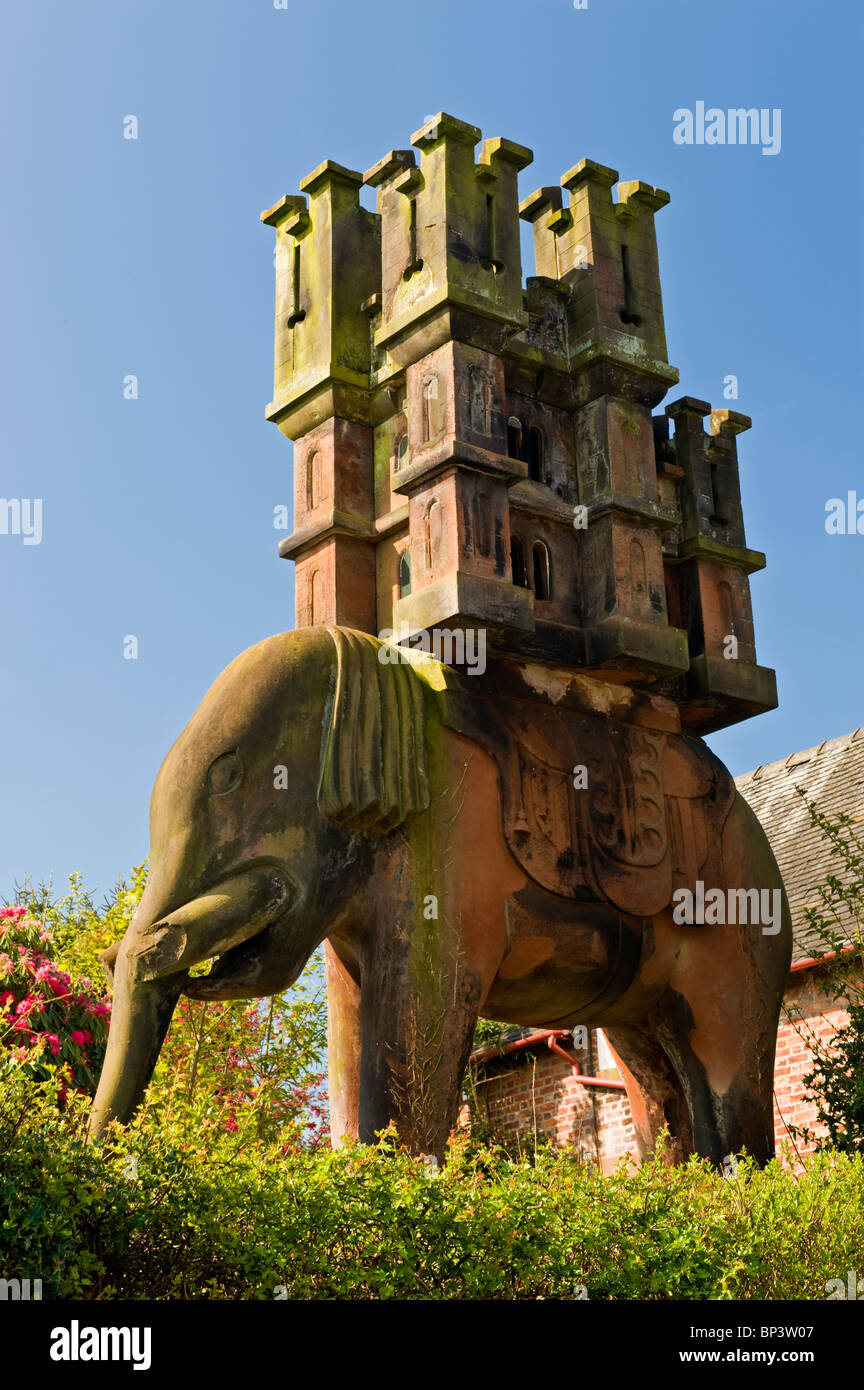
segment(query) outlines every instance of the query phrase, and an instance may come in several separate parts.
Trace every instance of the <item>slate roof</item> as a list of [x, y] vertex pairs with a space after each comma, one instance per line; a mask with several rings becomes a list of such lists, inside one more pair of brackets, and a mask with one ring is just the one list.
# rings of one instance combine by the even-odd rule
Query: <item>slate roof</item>
[[[832, 853], [821, 831], [811, 823], [807, 808], [794, 789], [799, 785], [819, 811], [833, 817], [845, 811], [861, 824], [853, 829], [857, 837], [864, 838], [864, 728], [850, 733], [739, 776], [735, 783], [762, 823], [773, 849], [784, 880], [792, 914], [795, 945], [792, 962], [824, 953], [828, 946], [807, 922], [803, 913], [804, 905], [819, 905], [818, 886], [831, 873], [843, 880], [840, 857]], [[848, 917], [835, 927], [847, 935], [856, 924]]]

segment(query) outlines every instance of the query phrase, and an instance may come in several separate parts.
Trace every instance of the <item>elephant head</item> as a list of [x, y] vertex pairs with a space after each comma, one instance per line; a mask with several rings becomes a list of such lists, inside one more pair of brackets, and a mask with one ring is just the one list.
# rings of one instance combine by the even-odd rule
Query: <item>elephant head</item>
[[[150, 814], [150, 870], [145, 892], [124, 938], [102, 956], [115, 989], [108, 1046], [90, 1123], [90, 1137], [99, 1138], [112, 1118], [126, 1123], [144, 1094], [179, 996], [210, 1000], [268, 996], [291, 985], [326, 934], [360, 912], [376, 838], [428, 804], [424, 743], [426, 692], [408, 669], [379, 663], [376, 639], [341, 629], [310, 629], [269, 638], [239, 656], [219, 677], [165, 758], [154, 788]], [[190, 966], [215, 958], [210, 974], [189, 979]]]

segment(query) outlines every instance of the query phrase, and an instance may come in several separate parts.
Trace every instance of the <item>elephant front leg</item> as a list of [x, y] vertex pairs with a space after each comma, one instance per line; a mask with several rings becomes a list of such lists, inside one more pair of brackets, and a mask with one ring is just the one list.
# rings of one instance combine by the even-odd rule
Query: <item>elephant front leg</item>
[[327, 988], [327, 1031], [331, 1143], [335, 1149], [345, 1135], [357, 1139], [360, 1085], [361, 1029], [360, 986], [331, 943], [327, 941], [324, 946]]
[[378, 1133], [394, 1121], [402, 1144], [413, 1154], [432, 1154], [443, 1162], [448, 1138], [456, 1123], [461, 1096], [461, 1086], [479, 1011], [480, 985], [457, 955], [448, 960], [443, 952], [427, 949], [421, 933], [421, 940], [392, 939], [376, 944], [374, 958], [363, 967], [362, 1012], [362, 1051], [359, 1112], [359, 1138], [373, 1144]]

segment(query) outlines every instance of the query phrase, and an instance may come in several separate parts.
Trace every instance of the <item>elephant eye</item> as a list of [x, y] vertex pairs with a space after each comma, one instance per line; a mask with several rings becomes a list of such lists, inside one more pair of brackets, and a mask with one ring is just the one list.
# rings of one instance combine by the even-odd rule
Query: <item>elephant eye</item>
[[243, 770], [239, 755], [235, 750], [221, 755], [215, 759], [208, 771], [207, 778], [208, 792], [213, 795], [222, 795], [234, 790], [242, 780]]

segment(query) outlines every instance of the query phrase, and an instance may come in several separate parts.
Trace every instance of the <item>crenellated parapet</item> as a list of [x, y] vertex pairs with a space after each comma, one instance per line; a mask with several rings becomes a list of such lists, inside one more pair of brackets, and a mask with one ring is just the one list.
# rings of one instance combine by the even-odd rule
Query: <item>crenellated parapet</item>
[[368, 327], [361, 306], [380, 286], [380, 221], [359, 204], [362, 175], [327, 160], [300, 183], [301, 197], [287, 196], [261, 216], [263, 221], [276, 229], [276, 312], [274, 400], [267, 414], [289, 438], [294, 438], [333, 414], [361, 419], [365, 410], [369, 384], [370, 348]]
[[532, 159], [531, 151], [503, 138], [484, 141], [477, 161], [474, 153], [482, 133], [475, 127], [441, 113], [412, 136], [412, 143], [421, 153], [418, 167], [411, 152], [393, 151], [366, 172], [365, 181], [378, 190], [377, 210], [381, 220], [381, 303], [374, 330], [374, 347], [403, 367], [453, 338], [500, 351], [508, 336], [525, 324], [519, 233], [517, 175]]
[[[619, 183], [617, 171], [585, 158], [561, 177], [561, 185], [569, 196], [565, 207], [561, 187], [540, 188], [520, 204], [520, 215], [532, 224], [538, 276], [570, 287], [568, 307], [568, 361], [571, 372], [579, 372], [601, 358], [657, 379], [661, 395], [678, 377], [667, 361], [654, 216], [669, 200], [668, 193], [641, 182]], [[613, 202], [612, 189], [617, 183], [618, 199]]]
[[[276, 231], [277, 292], [274, 393], [268, 415], [295, 444], [295, 531], [279, 547], [297, 566], [297, 624], [338, 623], [369, 631], [483, 627], [495, 651], [587, 672], [607, 681], [657, 686], [676, 701], [686, 724], [707, 731], [776, 703], [772, 674], [755, 665], [748, 575], [765, 561], [745, 546], [735, 437], [750, 421], [685, 397], [659, 416], [652, 413], [679, 376], [667, 357], [654, 219], [669, 195], [587, 159], [519, 203], [518, 175], [532, 161], [532, 151], [442, 113], [414, 133], [411, 149], [393, 149], [362, 174], [328, 160], [261, 218]], [[537, 273], [522, 281], [520, 217], [532, 225]], [[375, 191], [374, 213], [360, 199], [364, 186]]]
[[[757, 665], [749, 581], [749, 575], [765, 567], [765, 555], [747, 548], [742, 512], [736, 438], [752, 425], [748, 416], [728, 410], [712, 410], [709, 403], [685, 396], [667, 406], [663, 417], [654, 417], [659, 478], [671, 484], [680, 519], [663, 543], [672, 619], [687, 632], [690, 661], [681, 710], [689, 723], [700, 728], [718, 727], [717, 720], [732, 722], [776, 705], [775, 672]], [[702, 422], [709, 416], [709, 431]]]

